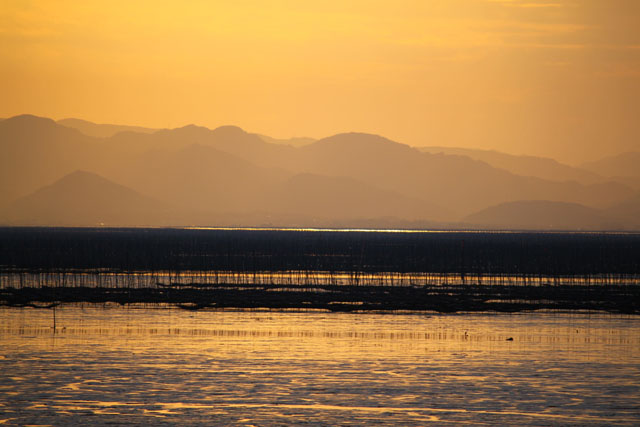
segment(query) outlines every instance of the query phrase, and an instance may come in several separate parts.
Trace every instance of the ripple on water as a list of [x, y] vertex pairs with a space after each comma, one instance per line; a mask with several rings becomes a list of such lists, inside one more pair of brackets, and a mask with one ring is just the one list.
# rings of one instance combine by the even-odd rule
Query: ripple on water
[[57, 330], [51, 328], [51, 311], [30, 309], [0, 308], [0, 421], [9, 424], [44, 424], [121, 423], [188, 424], [233, 423], [263, 425], [303, 422], [314, 424], [441, 424], [451, 422], [479, 425], [512, 424], [634, 425], [640, 423], [640, 318], [589, 314], [525, 313], [514, 315], [396, 315], [374, 314], [247, 312], [159, 310], [70, 306], [57, 309]]

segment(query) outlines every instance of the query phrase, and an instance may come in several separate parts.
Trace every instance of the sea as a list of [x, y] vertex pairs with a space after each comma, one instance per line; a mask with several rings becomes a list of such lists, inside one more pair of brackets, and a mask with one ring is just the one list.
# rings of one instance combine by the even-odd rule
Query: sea
[[90, 304], [64, 304], [52, 309], [0, 307], [0, 425], [230, 425], [253, 426], [314, 425], [439, 425], [640, 425], [640, 317], [589, 312], [457, 313], [347, 313], [315, 311], [233, 310], [209, 310], [191, 311], [165, 306]]

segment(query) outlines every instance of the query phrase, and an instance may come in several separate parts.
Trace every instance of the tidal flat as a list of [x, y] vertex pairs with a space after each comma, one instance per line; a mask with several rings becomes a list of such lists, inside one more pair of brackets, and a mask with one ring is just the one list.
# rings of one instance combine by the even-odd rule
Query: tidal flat
[[426, 314], [336, 313], [312, 311], [224, 310], [187, 311], [174, 308], [80, 304], [63, 304], [54, 310], [8, 307], [0, 308], [0, 423], [7, 425], [104, 425], [108, 424], [199, 425], [428, 425], [468, 424], [475, 425], [636, 425], [640, 423], [640, 316], [581, 312], [526, 312], [514, 314]]

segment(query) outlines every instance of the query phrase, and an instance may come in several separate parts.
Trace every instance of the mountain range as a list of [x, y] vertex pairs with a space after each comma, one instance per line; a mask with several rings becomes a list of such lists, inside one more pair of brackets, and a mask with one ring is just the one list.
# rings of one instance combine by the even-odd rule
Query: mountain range
[[514, 155], [500, 152], [493, 150], [485, 150], [451, 147], [419, 147], [420, 151], [434, 154], [438, 153], [463, 156], [482, 161], [494, 167], [506, 170], [517, 175], [537, 177], [554, 181], [574, 181], [586, 184], [593, 184], [603, 181], [603, 176], [586, 168], [573, 167], [559, 162], [550, 158], [522, 155]]
[[24, 114], [0, 121], [0, 225], [77, 225], [248, 226], [352, 226], [383, 227], [563, 229], [639, 229], [640, 194], [634, 184], [639, 175], [632, 166], [639, 153], [628, 153], [577, 167], [542, 158], [460, 148], [428, 147], [415, 148], [373, 134], [345, 133], [316, 140], [311, 138], [276, 139], [228, 125], [213, 129], [192, 125], [174, 129], [158, 129], [92, 123], [77, 119], [54, 120]]

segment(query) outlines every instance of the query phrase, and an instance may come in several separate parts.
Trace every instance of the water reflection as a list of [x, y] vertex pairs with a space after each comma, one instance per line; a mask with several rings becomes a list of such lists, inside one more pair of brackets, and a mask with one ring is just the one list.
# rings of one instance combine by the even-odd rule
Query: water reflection
[[514, 315], [405, 315], [221, 311], [195, 312], [167, 309], [132, 309], [69, 305], [57, 310], [56, 329], [52, 329], [52, 310], [0, 309], [0, 420], [12, 424], [146, 423], [278, 425], [304, 422], [323, 425], [384, 423], [388, 424], [467, 423], [477, 425], [518, 424], [634, 425], [640, 421], [640, 318], [589, 314], [530, 313]]

